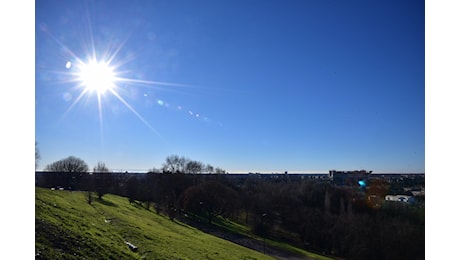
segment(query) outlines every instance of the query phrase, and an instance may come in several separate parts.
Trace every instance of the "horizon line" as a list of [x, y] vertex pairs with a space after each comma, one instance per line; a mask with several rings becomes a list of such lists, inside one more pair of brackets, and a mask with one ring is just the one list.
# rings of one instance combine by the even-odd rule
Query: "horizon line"
[[[299, 174], [329, 174], [329, 170], [328, 172], [320, 171], [293, 171], [291, 172], [287, 171], [283, 172], [269, 171], [235, 171], [229, 172], [231, 171], [227, 171], [224, 173], [206, 173], [208, 172], [198, 173], [199, 174], [294, 174], [292, 175]], [[108, 171], [114, 173], [146, 173], [150, 172], [149, 170], [131, 169], [112, 169]], [[370, 174], [425, 174], [425, 172], [373, 172]], [[37, 172], [49, 172], [51, 171], [41, 170], [34, 170]], [[95, 172], [93, 171], [87, 171], [90, 172]]]

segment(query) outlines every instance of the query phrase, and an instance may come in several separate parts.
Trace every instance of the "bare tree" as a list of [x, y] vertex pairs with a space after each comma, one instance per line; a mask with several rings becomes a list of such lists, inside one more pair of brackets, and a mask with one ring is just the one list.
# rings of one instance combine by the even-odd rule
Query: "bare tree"
[[198, 161], [191, 160], [187, 162], [185, 168], [186, 172], [189, 173], [195, 174], [200, 173], [202, 172], [204, 168], [204, 164]]
[[93, 196], [91, 191], [87, 191], [86, 193], [87, 203], [91, 205], [93, 200]]
[[94, 188], [97, 194], [99, 199], [101, 200], [103, 196], [107, 193], [109, 193], [112, 186], [112, 176], [110, 175], [108, 167], [106, 166], [104, 162], [99, 161], [95, 167], [93, 168]]
[[150, 173], [160, 173], [163, 171], [160, 169], [158, 169], [155, 167], [152, 168], [147, 171]]
[[104, 162], [99, 161], [95, 167], [93, 169], [94, 172], [109, 172], [109, 170], [107, 166], [106, 166]]
[[207, 164], [205, 168], [205, 172], [209, 173], [213, 173], [214, 171], [214, 167], [212, 165], [208, 164]]
[[220, 174], [224, 174], [227, 172], [219, 167], [216, 167], [215, 169], [215, 173]]
[[187, 159], [187, 158], [176, 155], [171, 155], [166, 158], [165, 162], [162, 167], [162, 171], [166, 173], [191, 173], [195, 174], [204, 172], [211, 173], [216, 173], [223, 174], [227, 172], [219, 167], [214, 167], [209, 164], [205, 164], [199, 161]]
[[46, 171], [65, 172], [87, 172], [89, 168], [87, 164], [81, 159], [73, 156], [69, 156], [69, 157], [60, 160], [47, 165], [45, 168]]
[[185, 166], [187, 161], [184, 157], [180, 157], [177, 155], [171, 155], [166, 158], [166, 162], [163, 165], [163, 170], [164, 172], [179, 173], [183, 173], [185, 169]]

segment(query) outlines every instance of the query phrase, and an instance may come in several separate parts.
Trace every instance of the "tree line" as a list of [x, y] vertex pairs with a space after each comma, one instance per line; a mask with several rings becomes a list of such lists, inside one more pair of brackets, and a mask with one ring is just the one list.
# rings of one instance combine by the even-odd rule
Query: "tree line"
[[[226, 171], [219, 167], [215, 167], [210, 164], [205, 164], [200, 161], [192, 160], [182, 156], [174, 155], [168, 156], [160, 169], [153, 168], [149, 170], [149, 172], [178, 173], [190, 173], [194, 174], [209, 173], [215, 173], [219, 174], [226, 173]], [[74, 156], [70, 156], [47, 165], [44, 169], [45, 171], [62, 172], [89, 172], [89, 165], [83, 160]], [[93, 168], [93, 172], [109, 172], [108, 167], [102, 162], [98, 162], [96, 166]], [[36, 167], [37, 167], [40, 156], [36, 146], [35, 154], [36, 160]]]
[[[178, 156], [171, 156], [166, 159], [161, 171], [153, 169], [146, 174], [124, 173], [116, 173], [105, 171], [96, 171], [92, 173], [71, 171], [63, 172], [37, 172], [37, 186], [54, 187], [59, 186], [88, 192], [88, 204], [92, 193], [97, 194], [98, 199], [103, 199], [104, 194], [110, 193], [127, 197], [131, 203], [138, 203], [149, 209], [153, 208], [158, 214], [164, 214], [173, 220], [204, 221], [211, 224], [218, 218], [226, 218], [250, 226], [253, 232], [267, 238], [286, 241], [296, 246], [320, 253], [353, 259], [424, 259], [425, 254], [424, 233], [424, 206], [383, 201], [382, 197], [390, 188], [388, 184], [380, 180], [372, 180], [366, 188], [349, 186], [338, 186], [326, 181], [305, 180], [301, 181], [291, 181], [288, 175], [278, 178], [262, 178], [255, 174], [251, 175], [211, 174], [197, 174], [199, 170], [191, 171], [193, 164], [188, 165], [191, 161]], [[204, 173], [206, 167], [202, 167], [200, 172]], [[105, 165], [101, 164], [101, 168], [106, 169]]]

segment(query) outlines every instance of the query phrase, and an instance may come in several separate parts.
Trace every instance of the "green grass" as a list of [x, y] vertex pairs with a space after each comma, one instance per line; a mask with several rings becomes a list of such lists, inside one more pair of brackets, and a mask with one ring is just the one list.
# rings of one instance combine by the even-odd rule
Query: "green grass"
[[282, 250], [301, 255], [306, 256], [312, 259], [319, 260], [332, 260], [335, 258], [331, 258], [326, 256], [316, 254], [290, 245], [285, 243], [280, 242], [267, 239], [266, 241], [267, 245], [268, 245], [282, 249]]
[[[85, 192], [53, 191], [47, 189], [35, 188], [35, 249], [37, 258], [50, 259], [274, 259], [269, 256], [202, 232], [197, 229], [179, 222], [175, 222], [135, 204], [129, 204], [128, 199], [110, 194], [104, 196], [102, 201], [95, 199], [90, 206], [86, 201], [86, 196]], [[139, 247], [137, 252], [132, 252], [125, 243], [126, 240]]]
[[[260, 241], [263, 241], [263, 238], [252, 233], [249, 227], [237, 223], [220, 217], [216, 217], [213, 221], [214, 225], [233, 233], [239, 234], [245, 236], [253, 238]], [[275, 247], [287, 252], [290, 252], [296, 254], [301, 255], [317, 260], [333, 260], [333, 258], [321, 255], [316, 254], [293, 246], [289, 244], [269, 239], [265, 239], [265, 243], [269, 246]]]

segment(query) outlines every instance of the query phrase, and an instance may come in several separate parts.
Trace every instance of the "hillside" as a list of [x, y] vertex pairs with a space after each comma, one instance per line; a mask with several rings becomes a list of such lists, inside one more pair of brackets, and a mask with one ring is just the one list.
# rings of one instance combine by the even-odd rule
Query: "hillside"
[[[195, 228], [180, 222], [174, 222], [163, 216], [157, 214], [152, 210], [148, 210], [136, 204], [130, 204], [126, 198], [108, 194], [104, 196], [102, 200], [94, 199], [91, 205], [87, 203], [85, 192], [55, 191], [42, 188], [36, 188], [35, 217], [35, 247], [36, 259], [274, 259], [261, 253], [205, 233]], [[134, 253], [125, 242], [130, 242], [138, 248]]]

